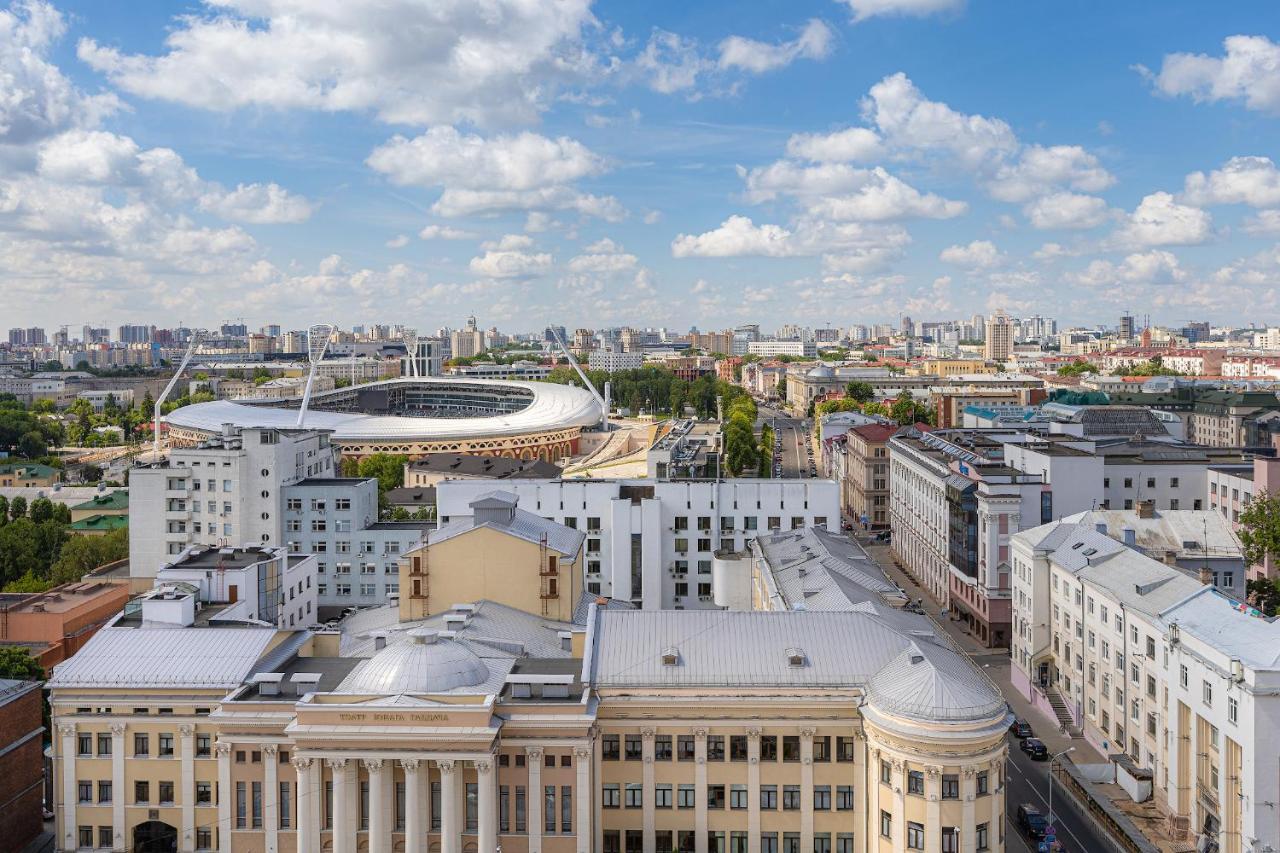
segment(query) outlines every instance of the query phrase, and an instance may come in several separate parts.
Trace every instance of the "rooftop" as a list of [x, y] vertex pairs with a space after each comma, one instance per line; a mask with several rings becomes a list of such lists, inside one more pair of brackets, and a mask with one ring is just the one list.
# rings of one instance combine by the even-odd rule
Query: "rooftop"
[[80, 532], [95, 531], [110, 531], [129, 527], [129, 517], [117, 515], [107, 515], [97, 514], [69, 524], [69, 529]]
[[71, 506], [71, 510], [94, 510], [98, 511], [111, 510], [124, 510], [129, 508], [129, 493], [127, 489], [116, 489], [109, 492], [101, 493], [86, 501]]
[[500, 457], [459, 454], [430, 454], [409, 464], [411, 470], [424, 473], [436, 473], [449, 476], [486, 477], [493, 479], [556, 478], [562, 473], [558, 466], [542, 460], [524, 460]]

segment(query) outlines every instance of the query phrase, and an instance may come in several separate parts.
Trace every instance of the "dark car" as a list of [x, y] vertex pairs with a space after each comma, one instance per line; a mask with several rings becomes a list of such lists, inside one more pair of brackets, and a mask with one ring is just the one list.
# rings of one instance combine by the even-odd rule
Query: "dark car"
[[1022, 739], [1033, 737], [1033, 732], [1028, 722], [1020, 718], [1016, 718], [1009, 729], [1015, 738]]
[[1029, 804], [1023, 804], [1018, 807], [1016, 815], [1016, 823], [1020, 830], [1030, 838], [1036, 840], [1044, 838], [1047, 825], [1047, 819], [1037, 808]]
[[1033, 760], [1046, 760], [1048, 756], [1047, 748], [1043, 742], [1033, 737], [1029, 737], [1021, 741], [1019, 745], [1021, 750], [1025, 753]]

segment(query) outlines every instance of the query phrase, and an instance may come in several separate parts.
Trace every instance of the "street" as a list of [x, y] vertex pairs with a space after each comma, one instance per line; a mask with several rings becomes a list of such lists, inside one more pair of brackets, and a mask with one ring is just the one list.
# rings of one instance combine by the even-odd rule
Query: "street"
[[[894, 582], [903, 588], [911, 598], [923, 598], [925, 610], [941, 628], [997, 685], [1017, 716], [1029, 722], [1036, 737], [1043, 741], [1052, 755], [1070, 748], [1075, 749], [1070, 758], [1079, 763], [1098, 763], [1104, 761], [1085, 741], [1071, 739], [1059, 733], [1051, 721], [1032, 711], [1025, 699], [1015, 691], [1010, 680], [1010, 659], [1006, 650], [983, 648], [954, 622], [940, 616], [938, 604], [928, 597], [928, 593], [895, 565], [890, 546], [867, 543], [863, 536], [859, 539], [869, 554]], [[1029, 803], [1047, 817], [1049, 813], [1049, 761], [1033, 761], [1019, 749], [1018, 740], [1009, 735], [1009, 758], [1006, 764], [1006, 849], [1012, 853], [1037, 853], [1037, 843], [1028, 838], [1015, 824], [1018, 806]], [[1117, 849], [1063, 793], [1059, 785], [1053, 800], [1054, 825], [1057, 830], [1057, 839], [1068, 853], [1099, 853]]]
[[[779, 476], [783, 478], [801, 478], [810, 476], [809, 459], [806, 444], [806, 438], [808, 434], [804, 428], [805, 422], [800, 419], [793, 418], [782, 411], [760, 404], [758, 408], [759, 428], [766, 424], [773, 427], [777, 436], [781, 441], [782, 467]], [[762, 448], [766, 453], [773, 454], [773, 448]]]

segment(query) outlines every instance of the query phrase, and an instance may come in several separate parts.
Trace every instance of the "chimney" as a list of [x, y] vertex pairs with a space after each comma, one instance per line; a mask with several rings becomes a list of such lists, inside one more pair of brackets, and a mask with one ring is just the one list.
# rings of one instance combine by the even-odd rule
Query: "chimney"
[[1122, 529], [1123, 542], [1127, 547], [1136, 548], [1136, 532], [1134, 528], [1126, 527]]
[[1199, 570], [1199, 580], [1202, 585], [1211, 586], [1213, 585], [1213, 578], [1212, 573], [1208, 568], [1202, 567]]
[[374, 647], [375, 651], [381, 651], [386, 647], [387, 637], [384, 632], [379, 632], [374, 635]]
[[1154, 501], [1149, 500], [1140, 500], [1136, 502], [1137, 513], [1140, 519], [1151, 519], [1155, 517], [1155, 508]]

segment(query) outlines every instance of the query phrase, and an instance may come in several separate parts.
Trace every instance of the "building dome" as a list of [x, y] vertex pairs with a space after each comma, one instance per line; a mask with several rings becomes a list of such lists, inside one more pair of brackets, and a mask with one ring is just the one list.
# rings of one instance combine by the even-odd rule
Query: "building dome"
[[833, 371], [829, 366], [823, 364], [815, 367], [808, 371], [807, 377], [811, 379], [834, 379], [835, 375]]
[[342, 686], [342, 692], [351, 693], [389, 695], [404, 693], [436, 693], [483, 684], [489, 678], [489, 670], [480, 658], [464, 644], [451, 639], [441, 638], [435, 630], [417, 629], [409, 633], [409, 640], [388, 645], [353, 672]]
[[1004, 698], [989, 681], [973, 668], [969, 662], [954, 652], [928, 644], [912, 642], [900, 653], [886, 664], [868, 683], [866, 693], [868, 705], [882, 714], [929, 723], [976, 723], [1003, 716], [1007, 709]]

